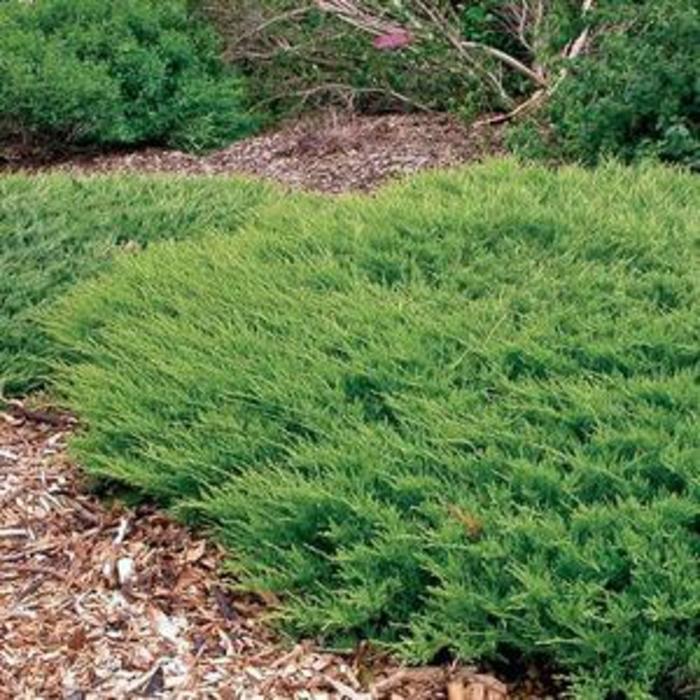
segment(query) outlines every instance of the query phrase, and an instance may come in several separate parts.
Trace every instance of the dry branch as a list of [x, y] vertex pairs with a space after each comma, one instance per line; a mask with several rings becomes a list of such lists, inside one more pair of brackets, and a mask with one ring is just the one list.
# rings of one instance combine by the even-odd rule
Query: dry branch
[[[413, 0], [412, 9], [404, 8], [405, 17], [401, 18], [416, 38], [424, 40], [432, 37], [436, 29], [471, 69], [481, 75], [507, 103], [512, 101], [503, 87], [502, 81], [490, 70], [482, 59], [485, 55], [532, 81], [535, 91], [508, 113], [484, 120], [478, 124], [496, 124], [512, 120], [537, 108], [554, 93], [568, 73], [568, 68], [564, 67], [555, 77], [547, 75], [539, 60], [541, 52], [539, 36], [546, 15], [546, 6], [543, 0], [522, 0], [520, 6], [510, 5], [503, 10], [504, 24], [533, 57], [532, 64], [528, 65], [518, 58], [499, 48], [484, 43], [463, 38], [457, 15], [453, 8], [447, 7], [441, 12], [434, 0]], [[400, 19], [372, 4], [355, 0], [317, 0], [318, 9], [329, 12], [358, 30], [377, 36], [399, 31], [407, 32]], [[590, 27], [586, 26], [565, 48], [562, 57], [572, 61], [583, 53], [589, 43]], [[594, 8], [594, 0], [583, 0], [581, 12], [584, 17]], [[528, 27], [532, 37], [528, 39]]]

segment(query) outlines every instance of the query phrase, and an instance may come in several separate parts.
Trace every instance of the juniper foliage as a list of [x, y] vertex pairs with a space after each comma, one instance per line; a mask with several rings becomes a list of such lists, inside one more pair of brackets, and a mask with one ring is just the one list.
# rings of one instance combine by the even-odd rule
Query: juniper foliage
[[168, 176], [146, 177], [130, 175], [81, 177], [53, 174], [30, 177], [18, 175], [0, 177], [0, 394], [20, 394], [43, 385], [48, 377], [55, 348], [36, 322], [36, 317], [46, 305], [77, 282], [106, 269], [114, 258], [129, 254], [158, 240], [199, 236], [206, 230], [232, 233], [259, 206], [279, 196], [275, 188], [245, 179], [184, 178]]
[[391, 645], [413, 660], [426, 661], [446, 651], [468, 660], [545, 658], [567, 674], [576, 698], [688, 696], [700, 677], [699, 476], [700, 242], [696, 216], [700, 185], [692, 176], [656, 168], [552, 171], [499, 162], [451, 173], [430, 173], [389, 188], [376, 197], [274, 208], [236, 238], [159, 246], [120, 263], [115, 274], [81, 287], [56, 308], [48, 322], [51, 332], [74, 353], [74, 365], [65, 368], [59, 385], [69, 405], [78, 409], [87, 426], [72, 446], [91, 473], [117, 479], [167, 502], [183, 516], [210, 523], [231, 552], [231, 566], [245, 587], [283, 595], [282, 619], [291, 630], [341, 645], [362, 637]]

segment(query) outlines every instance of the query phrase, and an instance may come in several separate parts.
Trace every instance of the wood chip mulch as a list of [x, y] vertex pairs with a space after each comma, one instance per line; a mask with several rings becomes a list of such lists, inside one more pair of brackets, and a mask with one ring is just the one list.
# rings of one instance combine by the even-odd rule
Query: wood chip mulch
[[50, 164], [10, 158], [4, 166], [5, 170], [43, 170], [55, 168], [72, 172], [109, 172], [113, 171], [170, 172], [189, 174], [247, 174], [272, 179], [296, 188], [333, 193], [371, 190], [384, 181], [423, 169], [453, 166], [504, 153], [502, 127], [485, 125], [469, 126], [454, 117], [443, 114], [396, 114], [365, 116], [331, 112], [304, 118], [287, 124], [269, 133], [237, 142], [222, 150], [203, 156], [153, 148], [123, 153], [74, 156], [65, 161]]
[[65, 454], [65, 441], [74, 426], [70, 418], [24, 411], [18, 404], [0, 416], [0, 698], [59, 698], [81, 700], [140, 697], [238, 699], [273, 698], [373, 700], [390, 699], [506, 700], [509, 689], [491, 676], [454, 666], [406, 669], [364, 647], [347, 657], [325, 651], [309, 642], [293, 646], [274, 636], [263, 621], [267, 601], [233, 594], [218, 571], [223, 553], [151, 506], [134, 508], [99, 501], [88, 492], [84, 480]]

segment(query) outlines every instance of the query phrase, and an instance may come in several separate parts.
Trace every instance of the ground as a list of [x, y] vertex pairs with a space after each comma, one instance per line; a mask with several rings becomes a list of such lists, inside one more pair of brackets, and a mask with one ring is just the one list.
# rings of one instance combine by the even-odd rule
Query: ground
[[50, 167], [74, 171], [104, 172], [108, 171], [175, 172], [194, 174], [243, 173], [270, 178], [298, 188], [335, 193], [354, 190], [367, 191], [390, 178], [427, 168], [453, 166], [502, 152], [502, 131], [494, 126], [465, 125], [454, 117], [440, 114], [357, 116], [326, 113], [290, 123], [268, 134], [238, 142], [225, 149], [204, 156], [154, 149], [104, 155], [81, 155], [47, 163], [35, 160], [7, 160], [5, 170], [29, 170]]
[[130, 508], [93, 497], [77, 468], [65, 457], [65, 439], [76, 426], [70, 417], [28, 412], [17, 402], [0, 420], [0, 698], [66, 698], [80, 700], [142, 696], [177, 698], [346, 698], [356, 700], [445, 697], [450, 686], [450, 700], [504, 700], [508, 688], [493, 677], [456, 665], [421, 669], [403, 669], [384, 655], [361, 648], [349, 655], [334, 654], [306, 642], [295, 646], [274, 636], [264, 622], [265, 612], [274, 602], [231, 593], [231, 583], [218, 573], [222, 552], [151, 506]]

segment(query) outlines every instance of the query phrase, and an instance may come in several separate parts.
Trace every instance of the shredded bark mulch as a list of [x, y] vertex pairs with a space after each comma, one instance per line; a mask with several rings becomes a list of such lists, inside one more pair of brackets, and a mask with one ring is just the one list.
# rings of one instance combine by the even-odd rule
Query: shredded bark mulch
[[351, 700], [445, 698], [452, 700], [505, 700], [509, 689], [495, 678], [457, 665], [408, 669], [365, 646], [346, 656], [319, 649], [311, 641], [293, 646], [271, 633], [263, 618], [275, 601], [232, 593], [232, 584], [218, 573], [223, 554], [216, 546], [183, 528], [152, 506], [127, 507], [118, 503], [109, 504], [89, 494], [80, 471], [66, 458], [65, 441], [75, 426], [69, 417], [27, 411], [17, 402], [8, 413], [0, 414], [0, 698], [63, 698], [70, 700], [141, 697], [238, 699], [277, 698], [319, 699], [344, 698]]
[[372, 116], [325, 113], [292, 122], [270, 133], [237, 142], [222, 150], [202, 156], [153, 148], [131, 152], [96, 155], [73, 156], [61, 162], [48, 163], [30, 159], [8, 160], [3, 169], [31, 171], [53, 169], [83, 172], [137, 171], [142, 172], [172, 172], [188, 174], [246, 174], [269, 178], [296, 188], [333, 193], [370, 190], [386, 180], [424, 169], [453, 166], [504, 153], [502, 127], [486, 125], [470, 126], [447, 114], [395, 114]]

